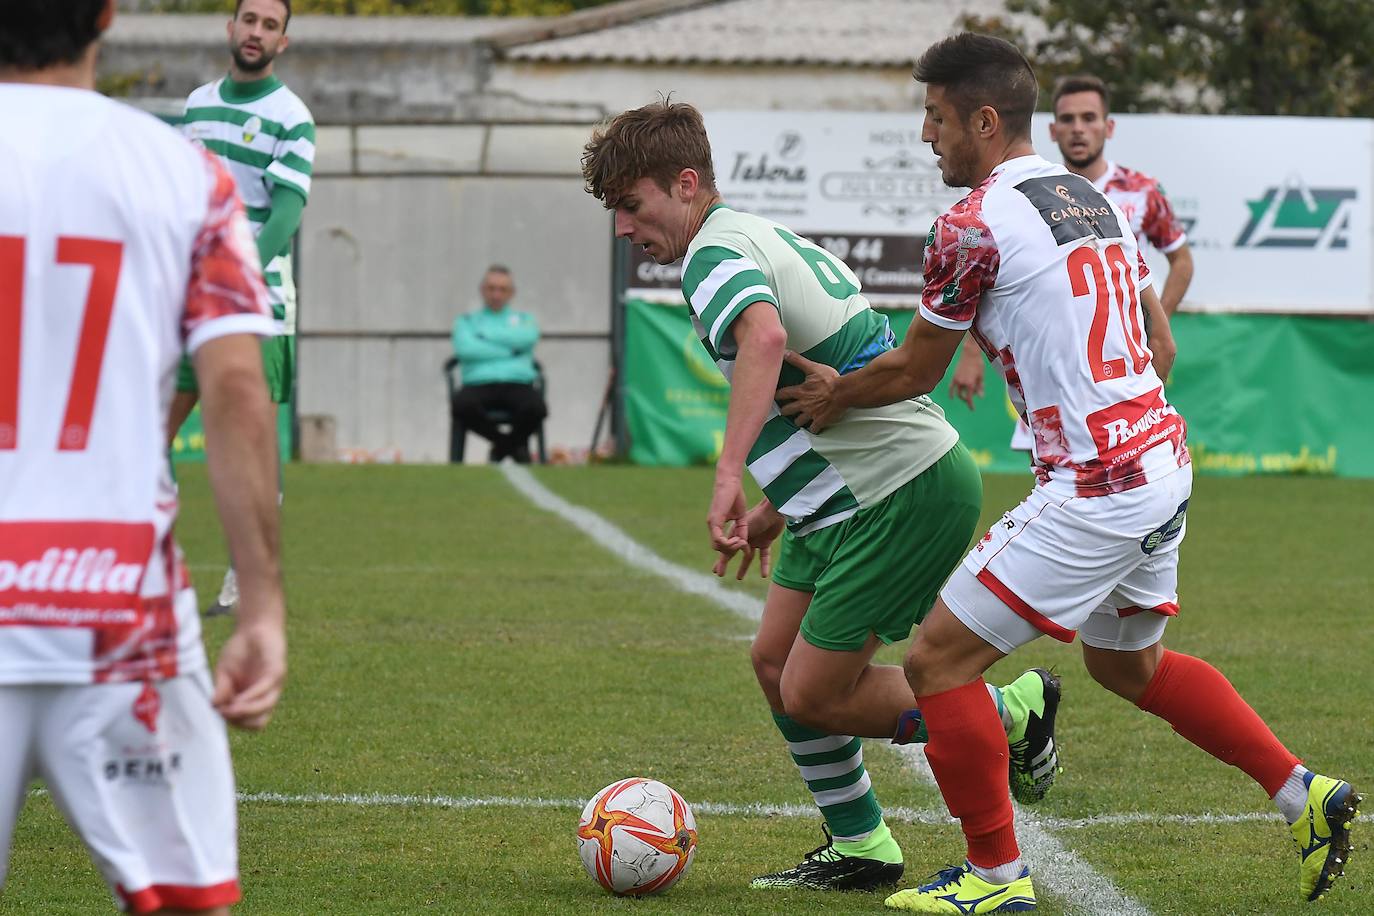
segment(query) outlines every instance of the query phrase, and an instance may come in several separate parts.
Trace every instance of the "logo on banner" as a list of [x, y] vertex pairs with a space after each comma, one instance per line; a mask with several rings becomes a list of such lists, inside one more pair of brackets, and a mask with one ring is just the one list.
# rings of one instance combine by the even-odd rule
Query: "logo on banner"
[[903, 148], [888, 156], [880, 158], [865, 157], [862, 162], [863, 171], [829, 172], [822, 176], [820, 186], [821, 195], [830, 201], [862, 203], [862, 215], [888, 217], [900, 226], [912, 221], [932, 220], [962, 197], [962, 192], [946, 187], [938, 169], [930, 159]]
[[747, 152], [736, 152], [729, 179], [734, 182], [800, 184], [807, 181], [807, 170], [804, 163], [795, 161], [802, 157], [805, 150], [804, 141], [798, 131], [788, 130], [780, 134], [775, 144], [773, 158], [766, 152], [755, 154]]
[[1258, 200], [1246, 200], [1252, 215], [1234, 245], [1241, 248], [1269, 248], [1346, 249], [1350, 242], [1350, 225], [1358, 194], [1356, 188], [1310, 188], [1297, 175], [1292, 175], [1280, 186], [1267, 188]]

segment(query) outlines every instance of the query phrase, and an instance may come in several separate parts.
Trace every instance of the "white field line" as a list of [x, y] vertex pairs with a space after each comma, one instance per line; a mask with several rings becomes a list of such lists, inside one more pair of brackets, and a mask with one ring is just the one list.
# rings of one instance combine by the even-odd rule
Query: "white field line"
[[[459, 810], [494, 808], [514, 808], [528, 810], [581, 810], [586, 802], [579, 799], [505, 796], [469, 796], [363, 793], [286, 793], [261, 791], [237, 793], [238, 802], [246, 804], [272, 804], [294, 806], [333, 806], [367, 808], [433, 808]], [[1197, 825], [1227, 826], [1260, 822], [1281, 822], [1277, 813], [1257, 813], [1182, 815], [1163, 815], [1135, 812], [1075, 819], [1042, 818], [1042, 825], [1056, 829], [1072, 829], [1139, 824], [1192, 826]], [[745, 804], [695, 801], [690, 804], [694, 813], [722, 817], [775, 817], [814, 820], [817, 815], [814, 805], [750, 803]], [[954, 824], [953, 819], [944, 810], [886, 807], [883, 814], [888, 821], [929, 826]], [[27, 795], [35, 798], [47, 795], [46, 789], [34, 788]]]
[[[726, 590], [714, 577], [673, 564], [637, 542], [608, 521], [588, 509], [570, 504], [540, 484], [526, 468], [505, 462], [500, 469], [509, 483], [537, 506], [558, 515], [631, 565], [661, 577], [680, 589], [701, 596], [753, 621], [762, 618], [762, 601], [751, 596]], [[1016, 831], [1023, 855], [1045, 887], [1063, 899], [1070, 911], [1115, 916], [1148, 916], [1149, 910], [1117, 889], [1112, 882], [1050, 835], [1046, 820], [1028, 814], [1016, 806]], [[921, 746], [907, 746], [896, 749], [910, 770], [929, 783], [934, 781]]]
[[[238, 793], [239, 802], [296, 805], [331, 805], [361, 807], [439, 808], [456, 809], [500, 808], [582, 810], [585, 800], [532, 797], [494, 796], [485, 797], [364, 793], [360, 794], [291, 794], [271, 792]], [[1039, 818], [1041, 825], [1058, 829], [1075, 829], [1136, 824], [1169, 825], [1234, 825], [1258, 822], [1282, 822], [1276, 813], [1209, 814], [1195, 815], [1159, 815], [1138, 812], [1076, 819]], [[693, 813], [729, 817], [771, 817], [813, 819], [817, 816], [815, 805], [746, 803], [691, 802]], [[925, 825], [949, 825], [955, 822], [944, 810], [884, 807], [884, 816], [888, 821]]]

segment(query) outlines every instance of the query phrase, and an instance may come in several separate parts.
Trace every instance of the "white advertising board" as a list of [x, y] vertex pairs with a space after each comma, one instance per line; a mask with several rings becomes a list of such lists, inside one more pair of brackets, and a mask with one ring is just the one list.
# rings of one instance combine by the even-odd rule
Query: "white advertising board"
[[[1107, 149], [1108, 158], [1158, 178], [1186, 229], [1197, 269], [1183, 307], [1196, 310], [1333, 314], [1374, 313], [1374, 235], [1371, 230], [1374, 171], [1374, 120], [1158, 115], [1120, 115]], [[931, 221], [967, 191], [944, 187], [928, 146], [920, 141], [921, 113], [789, 112], [707, 112], [718, 185], [727, 204], [772, 218], [817, 241], [851, 264], [874, 302], [913, 305], [920, 285], [919, 251]], [[679, 267], [658, 267], [636, 253], [627, 282], [633, 295], [673, 296]], [[1055, 162], [1060, 155], [1048, 135], [1049, 114], [1037, 114], [1032, 133], [1037, 152]], [[1168, 268], [1163, 256], [1146, 253], [1160, 278]]]

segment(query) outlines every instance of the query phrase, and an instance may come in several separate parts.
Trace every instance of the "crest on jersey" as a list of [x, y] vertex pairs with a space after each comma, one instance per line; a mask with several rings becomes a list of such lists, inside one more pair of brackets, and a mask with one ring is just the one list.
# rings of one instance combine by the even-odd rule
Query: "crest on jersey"
[[1023, 194], [1035, 208], [1052, 232], [1056, 241], [1061, 245], [1088, 237], [1109, 238], [1122, 238], [1123, 234], [1115, 213], [1104, 196], [1085, 179], [1080, 176], [1070, 174], [1030, 178], [1016, 185], [1015, 189]]
[[251, 143], [261, 131], [263, 126], [262, 119], [255, 115], [249, 118], [244, 124], [242, 137], [244, 143]]

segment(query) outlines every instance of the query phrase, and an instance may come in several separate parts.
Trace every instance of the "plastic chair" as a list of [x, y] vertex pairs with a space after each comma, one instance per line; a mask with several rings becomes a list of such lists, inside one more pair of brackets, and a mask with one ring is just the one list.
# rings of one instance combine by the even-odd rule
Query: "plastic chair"
[[[458, 370], [460, 363], [458, 356], [451, 356], [444, 363], [444, 372], [447, 383], [450, 421], [449, 454], [449, 463], [462, 463], [464, 459], [467, 429], [453, 409], [456, 397], [461, 388]], [[533, 435], [536, 441], [538, 463], [547, 464], [547, 454], [544, 419], [540, 423]], [[545, 378], [542, 366], [538, 361], [534, 361], [536, 376], [533, 385], [542, 397], [545, 392]], [[490, 411], [489, 416], [499, 426], [508, 426], [512, 419], [506, 411]]]

